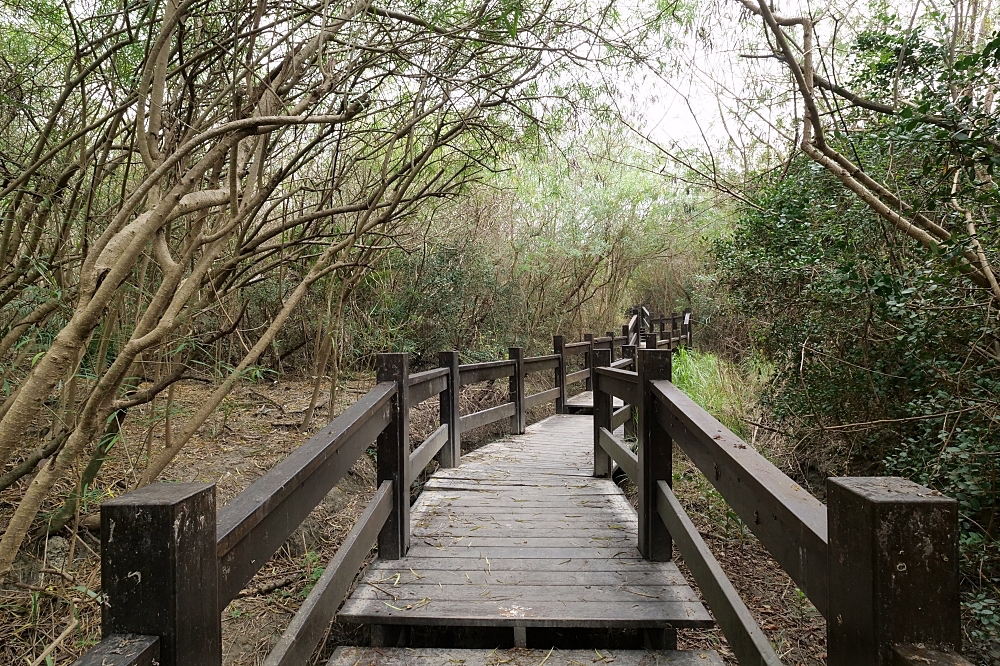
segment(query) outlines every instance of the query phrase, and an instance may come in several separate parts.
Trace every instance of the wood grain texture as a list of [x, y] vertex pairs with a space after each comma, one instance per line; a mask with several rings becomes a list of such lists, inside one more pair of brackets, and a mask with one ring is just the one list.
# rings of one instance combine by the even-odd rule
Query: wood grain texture
[[617, 666], [722, 666], [723, 662], [715, 651], [671, 651], [655, 652], [612, 650], [604, 650], [597, 654], [589, 650], [530, 650], [522, 649], [500, 650], [482, 650], [431, 648], [418, 649], [341, 647], [337, 649], [326, 666], [457, 666], [495, 666], [502, 663], [511, 666], [537, 666], [543, 662], [548, 666], [580, 666], [598, 663], [613, 663]]
[[505, 439], [464, 455], [460, 466], [435, 473], [412, 508], [411, 546], [404, 559], [374, 562], [337, 617], [342, 621], [366, 624], [626, 628], [703, 627], [713, 625], [708, 614], [673, 563], [644, 561], [636, 548], [637, 516], [619, 488], [611, 480], [591, 478], [594, 434], [590, 417], [558, 414], [527, 428], [526, 434]]
[[[593, 409], [593, 391], [584, 391], [575, 395], [568, 399], [567, 404], [573, 407], [585, 409]], [[613, 400], [614, 407], [616, 410], [622, 408], [625, 404], [621, 399], [616, 397]]]

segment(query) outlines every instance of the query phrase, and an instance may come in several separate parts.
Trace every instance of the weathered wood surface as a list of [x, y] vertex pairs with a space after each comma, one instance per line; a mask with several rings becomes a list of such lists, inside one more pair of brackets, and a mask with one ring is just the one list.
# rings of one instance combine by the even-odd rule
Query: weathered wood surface
[[495, 443], [464, 456], [461, 467], [440, 470], [427, 482], [411, 513], [411, 547], [403, 560], [375, 562], [339, 614], [339, 620], [358, 623], [531, 627], [711, 627], [711, 619], [673, 563], [645, 562], [636, 550], [637, 516], [619, 488], [609, 480], [592, 478], [593, 430], [588, 416], [556, 415], [528, 428], [526, 434]]
[[343, 600], [354, 580], [357, 572], [374, 545], [378, 535], [392, 508], [393, 498], [392, 482], [384, 481], [365, 510], [317, 581], [307, 598], [265, 660], [264, 666], [291, 666], [306, 663], [313, 652], [326, 633], [339, 605]]
[[[593, 391], [584, 391], [571, 397], [567, 401], [567, 406], [577, 410], [593, 410]], [[613, 405], [616, 410], [624, 406], [625, 403], [619, 398], [615, 397], [613, 400]]]
[[693, 523], [684, 511], [666, 481], [657, 481], [658, 494], [657, 501], [658, 514], [669, 531], [719, 625], [741, 666], [781, 666], [781, 662], [775, 653], [770, 642], [707, 546]]
[[483, 650], [432, 648], [417, 649], [340, 647], [326, 664], [330, 666], [493, 666], [500, 664], [511, 666], [537, 666], [543, 663], [549, 666], [581, 666], [601, 663], [619, 666], [720, 666], [724, 663], [715, 651], [668, 651], [656, 652], [613, 650], [602, 650], [597, 653], [590, 650], [535, 650], [521, 649], [499, 650]]
[[127, 634], [112, 634], [104, 638], [99, 644], [76, 660], [71, 666], [158, 666], [160, 655], [160, 638], [156, 636], [151, 636]]

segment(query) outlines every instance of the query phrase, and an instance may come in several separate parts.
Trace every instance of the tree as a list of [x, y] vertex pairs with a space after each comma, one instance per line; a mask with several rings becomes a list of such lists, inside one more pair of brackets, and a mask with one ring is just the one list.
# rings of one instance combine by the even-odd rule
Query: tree
[[[25, 433], [44, 431], [46, 460], [32, 480], [0, 541], [0, 573], [8, 570], [41, 504], [58, 480], [75, 475], [82, 459], [100, 460], [129, 409], [151, 401], [206, 362], [206, 348], [237, 330], [251, 291], [265, 281], [277, 281], [278, 304], [263, 329], [194, 417], [142, 470], [140, 483], [152, 482], [218, 406], [237, 380], [255, 364], [314, 285], [330, 276], [366, 267], [393, 244], [394, 235], [427, 202], [454, 195], [478, 170], [489, 166], [503, 142], [535, 122], [538, 77], [579, 60], [575, 45], [608, 8], [580, 18], [571, 2], [415, 4], [385, 9], [366, 1], [300, 5], [260, 1], [168, 0], [59, 9], [39, 1], [24, 17], [2, 16], [5, 33], [40, 49], [22, 48], [17, 58], [43, 60], [50, 82], [59, 71], [59, 86], [25, 89], [16, 62], [8, 60], [5, 92], [25, 108], [0, 129], [5, 175], [0, 194], [0, 302], [6, 399], [0, 409], [0, 465], [15, 464], [15, 474], [31, 471], [38, 459], [25, 444]], [[51, 27], [55, 38], [48, 41], [38, 27]]]

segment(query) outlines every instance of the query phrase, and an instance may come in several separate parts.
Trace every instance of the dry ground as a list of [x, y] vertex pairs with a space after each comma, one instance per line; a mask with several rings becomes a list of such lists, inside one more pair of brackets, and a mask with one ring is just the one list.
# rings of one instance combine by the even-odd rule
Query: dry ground
[[[19, 561], [17, 582], [0, 587], [0, 664], [67, 664], [99, 639], [99, 536], [80, 527], [71, 541], [72, 530], [37, 540]], [[375, 470], [372, 460], [364, 455], [223, 614], [224, 664], [253, 666], [259, 664], [284, 629], [374, 492]], [[160, 478], [175, 481], [208, 481], [216, 483], [219, 507], [225, 504], [325, 424], [332, 417], [326, 405], [319, 408], [308, 431], [298, 429], [311, 392], [310, 381], [283, 378], [279, 381], [241, 385]], [[674, 481], [680, 499], [787, 664], [825, 664], [825, 627], [821, 618], [752, 536], [730, 514], [704, 478], [678, 454]], [[101, 500], [129, 490], [145, 460], [147, 442], [153, 453], [163, 446], [163, 427], [151, 408], [131, 414], [113, 456], [108, 460], [81, 514], [94, 513]], [[463, 413], [502, 402], [506, 385], [469, 386], [463, 397]], [[176, 392], [175, 427], [179, 427], [212, 387], [191, 383]], [[416, 445], [437, 426], [437, 401], [430, 400], [411, 414], [411, 437]], [[735, 664], [719, 631], [683, 632], [681, 646], [718, 649]], [[335, 416], [371, 387], [371, 379], [350, 381], [339, 395]], [[314, 663], [338, 645], [355, 643], [363, 638], [341, 625], [333, 625], [325, 647]], [[0, 494], [0, 525], [5, 524], [29, 478]], [[504, 433], [506, 426], [499, 424], [471, 433], [462, 445], [467, 451]], [[550, 407], [533, 411], [529, 423], [552, 412]], [[549, 387], [543, 381], [528, 393]]]

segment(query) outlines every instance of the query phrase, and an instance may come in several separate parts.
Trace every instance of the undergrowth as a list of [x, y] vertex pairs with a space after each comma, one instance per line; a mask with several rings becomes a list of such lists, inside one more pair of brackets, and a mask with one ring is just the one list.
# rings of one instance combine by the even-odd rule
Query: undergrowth
[[757, 410], [758, 398], [771, 376], [771, 368], [761, 357], [752, 357], [743, 363], [737, 364], [709, 352], [681, 349], [673, 356], [672, 373], [672, 382], [693, 400], [741, 438], [748, 439], [752, 436], [750, 428]]

